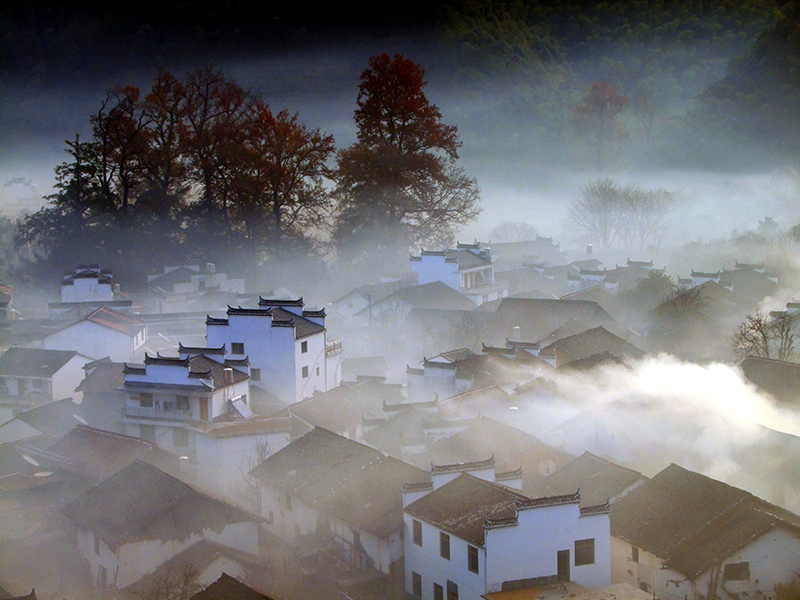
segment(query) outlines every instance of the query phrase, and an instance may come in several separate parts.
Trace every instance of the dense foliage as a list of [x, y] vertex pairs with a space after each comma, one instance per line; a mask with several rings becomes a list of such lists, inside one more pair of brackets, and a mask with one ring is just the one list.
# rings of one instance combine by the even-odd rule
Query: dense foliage
[[[248, 269], [257, 265], [281, 263], [284, 259], [325, 253], [333, 241], [342, 255], [357, 255], [368, 234], [370, 246], [383, 242], [383, 259], [389, 254], [405, 257], [410, 245], [452, 243], [455, 230], [477, 216], [479, 193], [476, 181], [455, 165], [459, 143], [455, 127], [443, 123], [439, 111], [424, 95], [424, 72], [419, 65], [400, 55], [374, 57], [361, 79], [355, 116], [359, 141], [338, 153], [336, 169], [332, 167], [335, 149], [333, 137], [302, 125], [297, 114], [273, 111], [263, 101], [213, 69], [194, 70], [181, 79], [163, 70], [157, 74], [147, 94], [130, 85], [110, 92], [90, 121], [93, 135], [90, 140], [75, 139], [67, 142], [68, 160], [56, 168], [56, 190], [46, 206], [21, 222], [19, 240], [40, 263], [65, 267], [91, 260], [138, 266], [145, 271], [164, 264], [211, 260]], [[375, 238], [378, 226], [385, 230]]]

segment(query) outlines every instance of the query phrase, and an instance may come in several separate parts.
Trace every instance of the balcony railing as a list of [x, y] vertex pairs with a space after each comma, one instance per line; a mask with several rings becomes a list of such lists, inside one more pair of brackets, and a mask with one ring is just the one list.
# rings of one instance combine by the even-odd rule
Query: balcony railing
[[123, 414], [127, 417], [141, 417], [166, 420], [195, 420], [190, 410], [175, 409], [165, 410], [161, 408], [147, 407], [125, 406]]
[[340, 339], [338, 340], [334, 340], [326, 343], [326, 356], [332, 356], [341, 353], [343, 349], [342, 344], [342, 340]]

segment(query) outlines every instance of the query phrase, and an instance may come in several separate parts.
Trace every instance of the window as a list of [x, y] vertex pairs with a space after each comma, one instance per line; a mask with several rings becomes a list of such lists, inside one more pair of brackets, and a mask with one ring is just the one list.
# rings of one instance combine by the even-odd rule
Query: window
[[631, 557], [633, 562], [638, 563], [639, 563], [639, 551], [638, 547], [633, 547], [632, 545], [632, 553], [631, 551], [632, 556]]
[[447, 600], [458, 600], [458, 585], [448, 579], [447, 584]]
[[750, 575], [749, 562], [742, 562], [740, 563], [732, 563], [724, 565], [723, 576], [723, 580], [734, 581], [750, 580]]
[[154, 425], [139, 425], [140, 433], [140, 438], [145, 441], [155, 443], [156, 434]]
[[153, 394], [147, 394], [143, 393], [139, 395], [140, 407], [145, 408], [153, 408]]
[[475, 547], [467, 545], [468, 563], [468, 570], [474, 573], [479, 573], [479, 560], [478, 549]]
[[450, 560], [450, 536], [440, 531], [440, 556], [445, 559]]
[[302, 366], [302, 376], [303, 378], [307, 378], [309, 375], [309, 370], [308, 366], [304, 366], [303, 368]]
[[422, 526], [421, 522], [417, 520], [412, 520], [413, 538], [413, 543], [418, 546], [422, 547], [423, 543], [422, 542]]
[[318, 365], [316, 368], [316, 375], [319, 376], [320, 374], [320, 368]]
[[434, 583], [433, 586], [433, 600], [444, 600], [444, 592], [443, 588], [440, 584]]
[[232, 354], [243, 355], [244, 353], [244, 343], [238, 342], [232, 342], [231, 345], [231, 350]]
[[575, 566], [589, 565], [595, 563], [595, 552], [594, 539], [585, 539], [575, 541]]
[[177, 395], [176, 398], [176, 406], [177, 410], [188, 411], [190, 410], [189, 397], [185, 396]]
[[251, 368], [250, 373], [252, 382], [253, 381], [261, 381], [261, 372], [260, 368]]
[[306, 341], [302, 341], [301, 344], [301, 353], [307, 353], [308, 349], [308, 342]]
[[285, 502], [287, 510], [290, 511], [292, 510], [292, 500], [291, 496], [287, 493], [285, 497]]
[[357, 548], [361, 548], [360, 532], [354, 529], [353, 534], [353, 545]]
[[412, 594], [416, 597], [420, 598], [422, 595], [422, 579], [420, 574], [412, 571]]
[[173, 428], [172, 432], [173, 434], [173, 447], [189, 447], [189, 432], [187, 429], [179, 428]]

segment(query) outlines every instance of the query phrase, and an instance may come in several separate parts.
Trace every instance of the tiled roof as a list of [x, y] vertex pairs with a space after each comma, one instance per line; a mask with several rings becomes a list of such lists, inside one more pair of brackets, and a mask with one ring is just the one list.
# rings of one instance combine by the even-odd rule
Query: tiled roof
[[318, 427], [270, 457], [251, 471], [252, 475], [269, 486], [284, 491], [307, 506], [345, 521], [354, 526], [382, 537], [396, 530], [402, 525], [402, 484], [429, 480], [429, 475], [421, 470], [392, 458], [364, 445], [347, 439]]
[[209, 424], [203, 432], [208, 435], [217, 438], [284, 432], [288, 433], [291, 429], [291, 417], [266, 418], [262, 417], [253, 417], [248, 419]]
[[37, 377], [44, 378], [51, 377], [63, 367], [69, 360], [78, 355], [76, 351], [21, 348], [11, 347], [0, 358], [0, 375], [23, 377]]
[[185, 346], [180, 342], [179, 345], [178, 354], [185, 354], [208, 355], [226, 355], [226, 348], [224, 344], [218, 348], [197, 347]]
[[137, 438], [98, 429], [82, 425], [78, 425], [48, 448], [48, 452], [61, 457], [58, 465], [67, 470], [84, 475], [96, 480], [102, 480], [112, 475], [138, 458], [151, 463], [155, 461], [163, 468], [177, 469], [177, 457], [169, 454], [153, 444]]
[[[461, 293], [441, 282], [437, 281], [430, 283], [402, 288], [372, 305], [372, 309], [385, 305], [391, 305], [396, 302], [402, 302], [418, 308], [467, 310], [475, 309], [475, 304]], [[359, 311], [358, 315], [368, 315], [369, 307]]]
[[614, 356], [638, 359], [647, 356], [645, 352], [600, 326], [582, 332], [562, 338], [541, 349], [541, 354], [549, 354], [556, 350], [562, 359], [572, 360], [584, 358], [605, 352], [611, 352]]
[[98, 392], [105, 393], [112, 392], [121, 386], [124, 382], [124, 363], [117, 363], [108, 361], [96, 364], [85, 378], [84, 378], [76, 389], [77, 392]]
[[738, 365], [746, 379], [768, 393], [773, 395], [779, 401], [796, 405], [800, 403], [800, 364], [752, 356], [748, 356]]
[[800, 517], [757, 498], [748, 492], [672, 464], [654, 477], [616, 502], [611, 517], [611, 534], [654, 554], [685, 575], [693, 577], [705, 571], [709, 565], [726, 558], [770, 528], [779, 524], [800, 532]]
[[516, 518], [516, 500], [529, 500], [526, 496], [512, 489], [482, 480], [467, 473], [463, 473], [458, 477], [407, 506], [405, 510], [408, 514], [476, 546], [483, 546], [485, 539], [485, 520], [494, 521]]
[[482, 416], [461, 431], [432, 445], [415, 460], [415, 464], [443, 464], [484, 459], [488, 456], [494, 455], [499, 471], [512, 470], [522, 466], [523, 474], [527, 479], [537, 476], [541, 462], [552, 460], [557, 469], [572, 460], [573, 456], [549, 445], [534, 436], [485, 416]]
[[290, 406], [291, 413], [313, 426], [319, 426], [334, 432], [341, 433], [349, 431], [353, 436], [363, 417], [370, 418], [384, 417], [383, 408], [384, 402], [395, 403], [403, 402], [404, 398], [398, 388], [399, 387], [369, 379], [353, 383], [345, 383], [324, 393], [316, 394]]
[[263, 594], [228, 575], [224, 572], [219, 579], [207, 587], [202, 591], [192, 596], [190, 600], [272, 600], [269, 596]]
[[136, 318], [102, 306], [87, 316], [85, 320], [114, 330], [132, 336], [138, 335], [145, 326], [143, 322]]
[[525, 493], [542, 496], [568, 493], [580, 488], [582, 505], [587, 507], [601, 504], [622, 494], [631, 487], [647, 479], [640, 473], [621, 466], [587, 452], [563, 466], [550, 475], [525, 488]]
[[[145, 353], [144, 368], [137, 365], [124, 364], [124, 374], [146, 375], [146, 365], [166, 366], [187, 369], [187, 378], [199, 378], [211, 380], [215, 389], [226, 386], [225, 375], [225, 370], [230, 369], [232, 377], [231, 383], [237, 383], [248, 379], [249, 375], [239, 370], [218, 362], [204, 355], [189, 356], [185, 358], [175, 357], [166, 357], [158, 354], [155, 358]], [[128, 386], [149, 382], [126, 381], [124, 385]], [[160, 384], [152, 382], [154, 386]]]
[[600, 325], [609, 326], [616, 322], [598, 303], [592, 301], [503, 298], [489, 326], [490, 336], [486, 343], [500, 344], [518, 327], [521, 339], [532, 341], [542, 340], [569, 322], [578, 320], [584, 323], [586, 329]]
[[199, 491], [162, 471], [141, 461], [137, 460], [87, 491], [64, 508], [64, 512], [78, 528], [90, 530], [111, 546], [117, 546], [133, 539], [153, 539], [162, 540], [185, 539], [193, 534], [201, 535], [206, 528], [219, 529], [229, 524], [260, 520], [256, 516]]

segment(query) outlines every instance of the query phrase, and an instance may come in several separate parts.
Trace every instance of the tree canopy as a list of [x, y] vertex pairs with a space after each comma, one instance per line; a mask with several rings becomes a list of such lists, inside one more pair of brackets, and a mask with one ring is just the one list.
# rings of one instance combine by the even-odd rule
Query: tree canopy
[[381, 54], [370, 59], [368, 68], [361, 76], [354, 119], [357, 127], [357, 142], [338, 153], [335, 193], [338, 203], [335, 237], [338, 242], [346, 244], [373, 234], [376, 223], [397, 247], [415, 244], [452, 242], [455, 227], [465, 224], [477, 216], [479, 196], [477, 182], [456, 165], [460, 143], [455, 126], [445, 124], [438, 108], [427, 99], [424, 90], [426, 84], [422, 67], [401, 55]]

